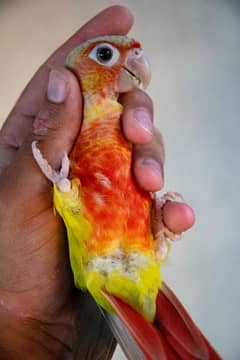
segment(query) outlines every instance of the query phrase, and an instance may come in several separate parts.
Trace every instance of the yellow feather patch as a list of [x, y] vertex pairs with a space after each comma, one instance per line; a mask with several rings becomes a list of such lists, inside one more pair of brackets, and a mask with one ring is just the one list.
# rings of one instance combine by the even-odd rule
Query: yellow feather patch
[[[124, 259], [121, 260], [121, 267], [116, 266], [108, 269], [100, 268], [99, 264], [100, 257], [94, 259], [94, 265], [86, 273], [86, 284], [88, 289], [98, 303], [107, 311], [111, 311], [111, 308], [102, 295], [101, 290], [104, 289], [108, 292], [120, 298], [134, 308], [146, 318], [150, 321], [153, 321], [156, 310], [156, 298], [158, 290], [161, 285], [161, 278], [159, 264], [154, 261], [149, 257], [142, 254], [133, 253], [128, 255], [128, 259], [124, 265]], [[134, 257], [135, 265], [128, 264], [130, 256]], [[136, 262], [139, 265], [136, 267]]]
[[54, 204], [57, 211], [60, 215], [64, 221], [67, 231], [68, 240], [69, 246], [69, 252], [71, 265], [73, 272], [75, 285], [79, 288], [86, 289], [85, 272], [85, 266], [88, 262], [88, 254], [85, 246], [85, 242], [90, 236], [92, 232], [92, 227], [90, 223], [83, 214], [83, 208], [79, 194], [79, 179], [73, 179], [71, 183], [71, 190], [65, 193], [60, 191], [56, 185], [54, 187]]

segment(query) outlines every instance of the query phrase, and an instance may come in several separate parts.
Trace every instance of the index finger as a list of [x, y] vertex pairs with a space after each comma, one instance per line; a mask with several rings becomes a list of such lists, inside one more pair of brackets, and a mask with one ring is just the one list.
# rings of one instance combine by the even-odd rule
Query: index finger
[[29, 83], [18, 100], [13, 110], [3, 125], [0, 136], [0, 143], [2, 141], [4, 149], [0, 149], [0, 166], [2, 157], [11, 159], [14, 155], [16, 149], [20, 147], [24, 140], [32, 130], [32, 120], [37, 115], [41, 108], [45, 96], [50, 69], [63, 65], [68, 54], [72, 49], [87, 39], [103, 35], [124, 35], [131, 29], [133, 22], [133, 14], [125, 7], [116, 5], [105, 9], [99, 13], [89, 21], [81, 28], [68, 40], [54, 52], [40, 68]]
[[56, 66], [64, 64], [66, 57], [72, 49], [81, 43], [91, 38], [106, 35], [124, 35], [128, 33], [131, 28], [133, 24], [133, 15], [127, 8], [123, 6], [115, 5], [103, 10], [90, 20], [58, 49], [48, 60], [52, 65]]
[[[22, 113], [26, 114], [30, 110], [30, 114], [28, 115], [36, 116], [36, 106], [39, 107], [39, 92], [45, 94], [45, 90], [47, 85], [47, 81], [50, 69], [56, 67], [65, 65], [66, 58], [70, 51], [83, 42], [91, 38], [106, 35], [125, 35], [131, 29], [133, 22], [133, 16], [129, 10], [125, 7], [116, 5], [108, 8], [100, 12], [82, 27], [69, 39], [52, 54], [36, 74], [30, 83], [31, 90], [29, 91], [29, 85], [23, 95], [27, 97], [23, 104], [28, 104], [28, 109], [23, 109]], [[37, 81], [38, 92], [34, 86], [34, 91], [32, 91], [32, 85], [33, 87]], [[30, 109], [30, 103], [32, 108]]]

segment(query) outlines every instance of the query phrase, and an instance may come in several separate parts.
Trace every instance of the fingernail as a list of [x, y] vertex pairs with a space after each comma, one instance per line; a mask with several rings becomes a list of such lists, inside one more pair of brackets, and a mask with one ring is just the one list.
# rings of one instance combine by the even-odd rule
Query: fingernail
[[148, 132], [148, 133], [152, 134], [153, 128], [153, 124], [149, 113], [143, 109], [136, 109], [134, 112], [134, 116], [136, 120], [144, 131]]
[[62, 73], [58, 70], [54, 69], [55, 70], [51, 70], [49, 77], [47, 93], [48, 100], [51, 102], [58, 104], [63, 103], [67, 97], [68, 89], [68, 83], [66, 79]]
[[157, 161], [151, 158], [145, 158], [141, 160], [141, 165], [147, 166], [153, 170], [156, 174], [158, 176], [162, 176], [162, 173], [160, 165]]

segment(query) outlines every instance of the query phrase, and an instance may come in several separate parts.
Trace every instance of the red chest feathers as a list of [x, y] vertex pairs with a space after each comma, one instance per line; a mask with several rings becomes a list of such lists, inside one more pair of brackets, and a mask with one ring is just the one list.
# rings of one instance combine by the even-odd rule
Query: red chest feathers
[[[111, 247], [113, 238], [120, 242], [122, 247], [129, 246], [133, 248], [138, 247], [145, 248], [149, 248], [150, 223], [149, 219], [150, 213], [150, 199], [149, 194], [141, 190], [137, 185], [132, 175], [131, 166], [131, 146], [123, 137], [118, 128], [110, 130], [108, 125], [105, 130], [104, 127], [94, 133], [87, 130], [83, 131], [71, 155], [71, 159], [73, 163], [71, 174], [71, 178], [76, 178], [80, 179], [80, 195], [83, 202], [85, 214], [94, 225], [95, 232], [93, 238], [92, 247], [98, 247], [100, 240], [103, 248], [103, 244]], [[124, 244], [127, 240], [128, 244]]]

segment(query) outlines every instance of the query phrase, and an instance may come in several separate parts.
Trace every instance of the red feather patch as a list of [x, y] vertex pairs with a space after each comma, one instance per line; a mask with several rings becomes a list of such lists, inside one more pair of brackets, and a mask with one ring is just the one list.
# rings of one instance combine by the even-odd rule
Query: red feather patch
[[163, 284], [161, 289], [158, 294], [157, 299], [157, 310], [155, 320], [153, 324], [148, 321], [127, 304], [118, 298], [105, 292], [102, 293], [106, 299], [110, 304], [118, 316], [135, 340], [147, 360], [221, 360], [219, 356], [192, 320], [180, 302], [166, 284]]

